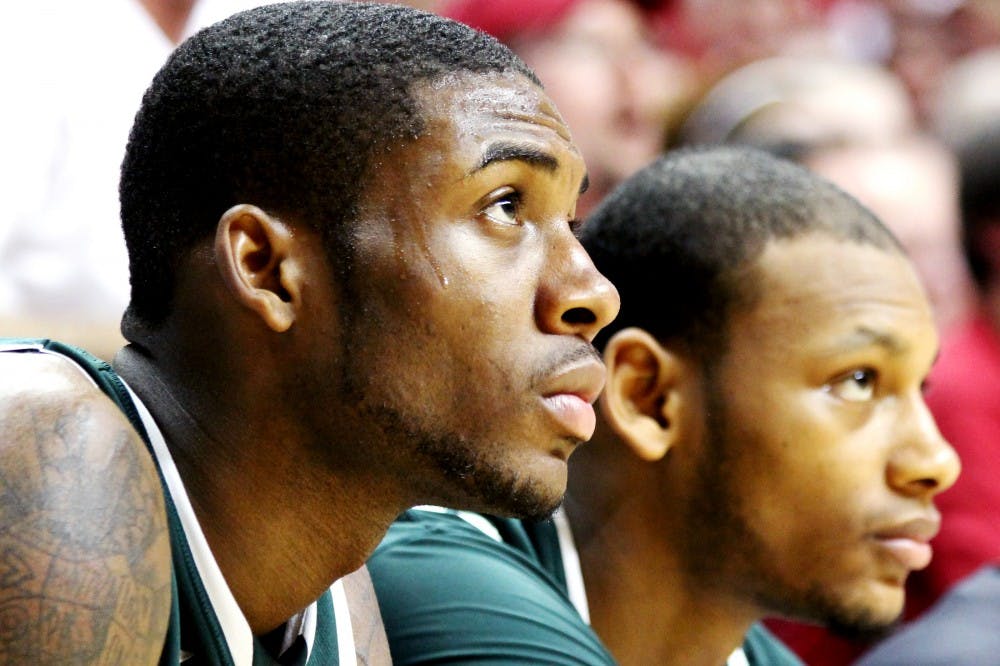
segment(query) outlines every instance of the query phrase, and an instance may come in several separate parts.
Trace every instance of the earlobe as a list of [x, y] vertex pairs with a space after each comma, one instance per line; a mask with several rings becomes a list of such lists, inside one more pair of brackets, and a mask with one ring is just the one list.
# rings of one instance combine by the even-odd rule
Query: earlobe
[[652, 462], [663, 458], [677, 440], [683, 415], [680, 410], [682, 402], [679, 383], [681, 376], [680, 359], [673, 353], [665, 349], [646, 331], [636, 328], [626, 328], [614, 335], [606, 345], [604, 355], [608, 376], [606, 386], [601, 398], [601, 407], [604, 418], [619, 436], [639, 458]]
[[256, 313], [268, 327], [277, 332], [284, 332], [294, 324], [299, 293], [299, 270], [292, 251], [293, 235], [286, 224], [256, 206], [241, 203], [226, 211], [218, 222], [215, 243], [215, 254], [218, 267], [229, 290], [240, 303]]

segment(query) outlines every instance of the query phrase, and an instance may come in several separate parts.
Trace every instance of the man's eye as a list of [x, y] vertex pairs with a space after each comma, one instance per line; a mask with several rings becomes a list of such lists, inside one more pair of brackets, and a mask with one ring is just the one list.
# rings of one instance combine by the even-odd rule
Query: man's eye
[[483, 213], [486, 217], [495, 222], [506, 225], [516, 226], [521, 224], [517, 216], [520, 202], [519, 197], [515, 194], [509, 194], [491, 204], [484, 209]]
[[823, 389], [843, 400], [850, 402], [863, 402], [869, 400], [873, 397], [876, 385], [877, 373], [871, 369], [856, 369], [825, 385]]

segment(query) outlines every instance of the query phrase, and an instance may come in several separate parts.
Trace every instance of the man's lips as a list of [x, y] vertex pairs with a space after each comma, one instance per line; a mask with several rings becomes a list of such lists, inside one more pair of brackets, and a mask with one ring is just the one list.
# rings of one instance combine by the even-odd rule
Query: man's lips
[[571, 394], [562, 393], [544, 397], [543, 401], [546, 408], [564, 430], [566, 435], [576, 440], [583, 441], [589, 440], [592, 436], [596, 427], [596, 415], [592, 405], [578, 396]]
[[914, 518], [877, 531], [872, 535], [879, 545], [904, 567], [909, 570], [917, 570], [925, 568], [930, 562], [933, 552], [929, 542], [937, 533], [940, 527], [940, 518], [936, 514]]
[[604, 366], [596, 357], [589, 355], [562, 366], [546, 381], [542, 398], [546, 408], [568, 436], [581, 441], [590, 440], [596, 427], [596, 416], [592, 404], [597, 398], [604, 385], [606, 375]]

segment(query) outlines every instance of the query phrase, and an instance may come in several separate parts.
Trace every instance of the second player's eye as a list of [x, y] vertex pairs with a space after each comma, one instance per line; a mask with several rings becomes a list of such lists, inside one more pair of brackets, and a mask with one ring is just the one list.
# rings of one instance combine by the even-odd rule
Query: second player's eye
[[492, 221], [504, 225], [516, 226], [522, 224], [518, 217], [520, 205], [520, 198], [516, 193], [512, 192], [499, 198], [487, 206], [483, 210], [483, 214]]
[[876, 386], [877, 372], [868, 368], [859, 368], [851, 371], [841, 376], [824, 386], [825, 390], [837, 397], [848, 402], [863, 402], [869, 400], [873, 397]]

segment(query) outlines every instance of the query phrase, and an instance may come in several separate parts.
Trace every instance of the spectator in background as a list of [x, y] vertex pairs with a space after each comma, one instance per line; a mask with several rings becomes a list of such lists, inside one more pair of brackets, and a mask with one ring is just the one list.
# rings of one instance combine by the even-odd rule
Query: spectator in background
[[740, 143], [795, 157], [811, 146], [836, 143], [870, 143], [883, 142], [913, 131], [916, 124], [906, 92], [899, 80], [884, 68], [827, 57], [771, 57], [749, 63], [731, 72], [710, 87], [692, 107], [678, 132], [678, 144]]
[[657, 48], [651, 40], [644, 14], [632, 0], [453, 0], [442, 4], [440, 13], [491, 34], [507, 44], [535, 70], [571, 130], [588, 168], [589, 188], [578, 204], [577, 215], [584, 216], [612, 187], [655, 158], [663, 149], [670, 118], [684, 106], [693, 89], [694, 80], [686, 62]]
[[917, 123], [904, 87], [894, 74], [880, 67], [825, 58], [783, 58], [769, 58], [746, 65], [719, 81], [692, 110], [678, 134], [682, 143], [737, 143], [756, 146], [799, 161], [833, 181], [875, 211], [901, 241], [915, 263], [932, 300], [942, 332], [967, 314], [972, 300], [972, 286], [960, 252], [958, 233], [957, 169], [950, 151], [932, 138], [917, 136]]
[[738, 2], [727, 0], [653, 0], [645, 4], [652, 6], [651, 23], [657, 42], [683, 54], [693, 62], [702, 81], [709, 85], [725, 74], [750, 62], [777, 55], [813, 55], [829, 53], [831, 48], [824, 21], [825, 3], [814, 0], [745, 0]]
[[979, 290], [978, 312], [954, 333], [942, 354], [941, 362], [932, 379], [928, 400], [944, 433], [954, 444], [971, 472], [954, 491], [942, 497], [942, 511], [947, 521], [939, 540], [942, 558], [936, 567], [917, 580], [914, 612], [920, 612], [947, 589], [985, 563], [1000, 562], [1000, 487], [996, 480], [1000, 469], [1000, 291], [1000, 119], [998, 115], [993, 126], [984, 128], [971, 135], [960, 149], [962, 218], [964, 243], [967, 258]]
[[921, 121], [927, 120], [928, 103], [933, 100], [943, 74], [955, 59], [1000, 41], [1000, 5], [993, 0], [750, 0], [741, 3], [727, 0], [646, 0], [653, 8], [652, 22], [657, 39], [691, 59], [703, 80], [709, 85], [725, 74], [750, 62], [773, 56], [808, 56], [823, 55], [888, 67], [902, 80]]
[[970, 142], [970, 137], [988, 128], [1000, 118], [1000, 68], [1000, 47], [996, 46], [975, 52], [953, 63], [941, 80], [936, 97], [931, 103], [930, 129], [957, 152]]
[[995, 0], [941, 0], [934, 2], [911, 0], [882, 0], [893, 26], [893, 47], [886, 64], [898, 75], [908, 88], [919, 118], [923, 121], [929, 120], [932, 106], [945, 76], [954, 62], [1000, 39], [1000, 15], [997, 11]]
[[910, 579], [909, 614], [927, 613], [866, 655], [861, 662], [867, 666], [898, 664], [969, 666], [996, 662], [1000, 643], [997, 623], [1000, 613], [1000, 486], [996, 483], [1000, 470], [1000, 291], [1000, 114], [994, 114], [992, 126], [981, 116], [971, 126], [975, 127], [958, 146], [964, 243], [969, 264], [979, 288], [979, 311], [956, 329], [944, 349], [926, 397], [942, 431], [962, 458], [966, 472], [952, 490], [938, 498], [944, 524], [935, 545], [938, 555], [933, 566]]
[[959, 157], [962, 230], [964, 253], [978, 290], [975, 310], [947, 340], [928, 392], [928, 401], [946, 437], [953, 443], [969, 470], [955, 488], [940, 499], [945, 525], [937, 541], [940, 554], [931, 568], [911, 580], [910, 617], [920, 614], [953, 586], [984, 564], [1000, 562], [1000, 494], [996, 481], [1000, 426], [1000, 227], [1000, 89], [1000, 48], [984, 49], [955, 62], [943, 76], [936, 96], [930, 105], [932, 127]]
[[0, 27], [0, 80], [6, 101], [0, 131], [0, 185], [4, 207], [0, 211], [0, 335], [48, 335], [79, 344], [107, 359], [123, 343], [118, 323], [128, 298], [128, 264], [119, 218], [117, 182], [128, 133], [146, 86], [180, 40], [201, 27], [237, 11], [265, 3], [260, 0], [106, 0], [99, 3], [55, 0], [6, 5]]

